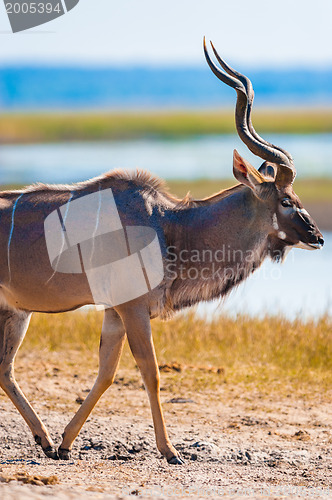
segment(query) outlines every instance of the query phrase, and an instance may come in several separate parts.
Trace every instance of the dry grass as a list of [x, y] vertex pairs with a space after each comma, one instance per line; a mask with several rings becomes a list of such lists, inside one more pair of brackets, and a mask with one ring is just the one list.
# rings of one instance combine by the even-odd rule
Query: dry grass
[[[317, 321], [302, 322], [299, 318], [293, 322], [280, 317], [268, 317], [261, 319], [239, 317], [235, 320], [224, 316], [210, 322], [191, 314], [180, 315], [167, 322], [156, 320], [152, 322], [155, 345], [160, 365], [167, 365], [162, 377], [163, 384], [171, 391], [173, 383], [193, 390], [222, 383], [254, 386], [266, 392], [298, 390], [306, 394], [328, 391], [332, 381], [332, 319], [324, 316]], [[21, 357], [34, 350], [43, 351], [47, 358], [47, 353], [57, 352], [61, 354], [61, 359], [76, 371], [84, 371], [88, 368], [96, 370], [98, 355], [98, 345], [103, 313], [90, 310], [56, 315], [47, 315], [35, 314], [23, 345]], [[127, 346], [122, 357], [121, 367], [130, 370], [135, 370], [135, 364]]]

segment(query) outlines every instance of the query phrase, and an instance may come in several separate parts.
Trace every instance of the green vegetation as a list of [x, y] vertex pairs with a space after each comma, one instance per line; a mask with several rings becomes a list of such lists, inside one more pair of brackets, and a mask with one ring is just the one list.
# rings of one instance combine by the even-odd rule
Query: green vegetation
[[[234, 110], [218, 110], [216, 111], [186, 111], [112, 112], [104, 113], [100, 112], [56, 113], [7, 114], [0, 116], [0, 139], [1, 143], [70, 141], [81, 140], [103, 140], [137, 138], [149, 136], [154, 137], [172, 138], [196, 135], [208, 134], [235, 133]], [[319, 133], [332, 131], [332, 109], [316, 110], [268, 110], [256, 109], [254, 116], [255, 128], [262, 133]]]
[[[174, 384], [189, 387], [193, 390], [222, 383], [229, 384], [243, 384], [257, 387], [268, 392], [288, 390], [299, 390], [308, 394], [329, 389], [332, 381], [332, 320], [327, 317], [305, 322], [300, 319], [290, 321], [280, 317], [268, 317], [261, 319], [239, 317], [235, 320], [227, 317], [216, 318], [211, 321], [196, 317], [192, 312], [185, 315], [179, 315], [167, 322], [156, 320], [152, 321], [154, 339], [159, 363], [163, 366], [163, 385], [170, 388]], [[34, 350], [42, 351], [44, 360], [55, 351], [61, 358], [62, 362], [74, 367], [75, 371], [96, 368], [99, 339], [103, 313], [90, 310], [54, 315], [35, 314], [32, 319], [31, 326], [24, 342], [20, 356], [24, 356]], [[135, 370], [135, 365], [127, 344], [122, 358], [121, 367], [130, 370]]]
[[317, 201], [322, 202], [332, 202], [332, 179], [324, 179], [315, 178], [311, 179], [299, 179], [294, 182], [294, 188], [296, 192], [303, 202], [313, 202]]

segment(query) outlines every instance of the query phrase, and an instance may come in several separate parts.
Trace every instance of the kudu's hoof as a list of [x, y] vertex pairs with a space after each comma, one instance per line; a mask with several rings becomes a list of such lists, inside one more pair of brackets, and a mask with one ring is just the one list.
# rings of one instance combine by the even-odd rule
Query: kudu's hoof
[[168, 460], [167, 460], [169, 464], [174, 465], [182, 465], [184, 464], [184, 460], [179, 456], [175, 456], [175, 454], [173, 457]]
[[67, 449], [61, 448], [59, 448], [58, 451], [58, 455], [60, 460], [70, 460], [71, 458], [71, 451]]
[[36, 435], [35, 434], [34, 438], [37, 445], [41, 446], [44, 453], [48, 458], [50, 458], [54, 460], [58, 460], [59, 458], [57, 451], [54, 446], [52, 446], [50, 445], [44, 448], [42, 446], [42, 441], [40, 436]]
[[50, 446], [46, 447], [48, 448], [43, 448], [43, 451], [45, 455], [49, 458], [53, 459], [54, 460], [59, 460], [58, 452], [57, 451], [54, 447]]

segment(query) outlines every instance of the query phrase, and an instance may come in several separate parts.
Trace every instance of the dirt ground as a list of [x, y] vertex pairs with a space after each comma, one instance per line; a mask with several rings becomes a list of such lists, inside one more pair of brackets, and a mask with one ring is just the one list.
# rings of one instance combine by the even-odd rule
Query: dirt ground
[[[0, 500], [74, 499], [98, 499], [127, 498], [131, 496], [173, 498], [332, 498], [332, 406], [326, 395], [311, 400], [295, 396], [286, 390], [282, 397], [265, 395], [253, 388], [247, 391], [221, 383], [205, 391], [189, 391], [185, 394], [180, 386], [171, 392], [163, 387], [163, 381], [167, 374], [162, 374], [162, 401], [169, 433], [173, 443], [185, 459], [185, 464], [181, 466], [168, 465], [156, 449], [147, 396], [141, 384], [138, 374], [120, 370], [115, 383], [106, 393], [88, 420], [75, 443], [72, 460], [66, 462], [47, 459], [36, 445], [25, 423], [4, 393], [0, 391]], [[31, 356], [19, 361], [17, 375], [23, 389], [46, 424], [57, 445], [61, 440], [61, 433], [91, 386], [94, 378], [94, 373], [77, 373], [61, 368], [61, 354], [57, 363], [50, 364]]]

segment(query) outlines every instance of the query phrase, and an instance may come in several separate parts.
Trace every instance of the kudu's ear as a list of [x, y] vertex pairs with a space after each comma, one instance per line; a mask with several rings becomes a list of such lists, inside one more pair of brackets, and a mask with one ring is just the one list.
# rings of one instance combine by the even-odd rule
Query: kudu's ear
[[263, 175], [254, 168], [249, 162], [242, 158], [236, 150], [234, 150], [233, 159], [233, 172], [236, 179], [241, 183], [248, 186], [254, 191], [256, 191], [262, 183], [267, 182]]

